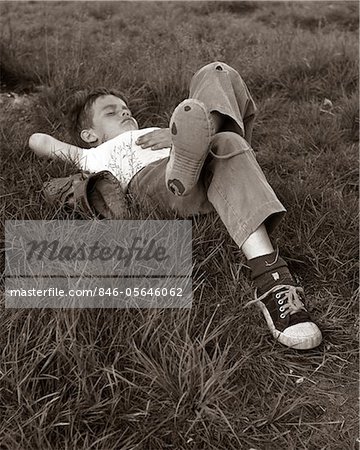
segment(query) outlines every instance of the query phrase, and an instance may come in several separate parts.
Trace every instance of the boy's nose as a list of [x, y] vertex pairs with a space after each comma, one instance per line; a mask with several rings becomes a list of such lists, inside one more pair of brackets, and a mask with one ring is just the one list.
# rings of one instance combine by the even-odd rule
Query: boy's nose
[[121, 115], [123, 116], [121, 117], [129, 117], [131, 116], [130, 111], [126, 110], [123, 110]]

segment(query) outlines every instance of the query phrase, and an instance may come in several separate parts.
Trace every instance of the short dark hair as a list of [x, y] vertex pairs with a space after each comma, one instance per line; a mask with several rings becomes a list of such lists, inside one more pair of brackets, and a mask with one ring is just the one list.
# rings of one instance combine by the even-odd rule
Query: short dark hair
[[127, 103], [127, 100], [123, 94], [116, 90], [102, 87], [100, 87], [93, 89], [87, 89], [76, 92], [74, 96], [71, 96], [68, 100], [69, 104], [68, 113], [68, 127], [70, 135], [75, 144], [81, 147], [85, 146], [90, 147], [86, 142], [82, 140], [80, 134], [82, 130], [90, 128], [93, 124], [92, 106], [96, 99], [102, 96], [109, 95], [114, 95]]

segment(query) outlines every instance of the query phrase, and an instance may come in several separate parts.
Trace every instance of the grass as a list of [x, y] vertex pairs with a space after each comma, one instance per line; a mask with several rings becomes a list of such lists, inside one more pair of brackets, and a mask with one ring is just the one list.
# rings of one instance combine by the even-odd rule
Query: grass
[[[123, 310], [109, 314], [108, 310], [1, 310], [0, 415], [0, 447], [6, 449], [171, 449], [354, 449], [358, 432], [358, 308], [357, 304], [358, 188], [357, 152], [358, 140], [358, 5], [354, 2], [241, 2], [123, 2], [1, 2], [1, 84], [2, 219], [36, 219], [67, 218], [65, 212], [44, 204], [41, 184], [50, 177], [74, 173], [77, 169], [69, 163], [41, 161], [31, 154], [26, 143], [32, 132], [44, 132], [66, 140], [66, 103], [73, 92], [80, 87], [101, 85], [120, 88], [131, 100], [131, 106], [141, 125], [165, 126], [175, 105], [186, 97], [189, 79], [202, 64], [221, 59], [241, 71], [260, 109], [252, 141], [257, 157], [275, 191], [289, 211], [273, 238], [304, 285], [312, 314], [324, 333], [324, 343], [318, 348], [305, 353], [284, 348], [272, 340], [258, 310], [242, 307], [253, 295], [243, 257], [216, 216], [193, 219], [194, 280], [194, 302], [191, 310]], [[132, 218], [147, 218], [146, 213], [132, 208]], [[325, 98], [332, 102], [324, 108]]]

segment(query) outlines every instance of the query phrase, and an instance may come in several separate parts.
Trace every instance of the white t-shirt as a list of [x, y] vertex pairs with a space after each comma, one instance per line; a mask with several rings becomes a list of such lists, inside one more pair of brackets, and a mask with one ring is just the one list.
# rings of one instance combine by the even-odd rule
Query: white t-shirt
[[168, 157], [170, 152], [170, 148], [166, 148], [158, 150], [144, 149], [134, 143], [140, 136], [160, 128], [153, 127], [144, 129], [127, 131], [108, 141], [96, 147], [89, 149], [83, 149], [82, 155], [79, 161], [80, 169], [92, 172], [98, 172], [104, 170], [110, 171], [120, 182], [125, 192], [128, 184], [136, 173], [149, 164], [155, 161]]

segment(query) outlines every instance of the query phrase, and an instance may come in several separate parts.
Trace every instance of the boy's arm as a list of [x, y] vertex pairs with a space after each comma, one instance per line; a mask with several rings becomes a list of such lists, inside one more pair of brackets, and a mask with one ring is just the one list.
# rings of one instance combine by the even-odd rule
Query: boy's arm
[[41, 157], [68, 159], [76, 161], [83, 156], [83, 149], [64, 142], [58, 140], [46, 134], [40, 133], [36, 133], [32, 134], [29, 140], [29, 146], [34, 153]]

